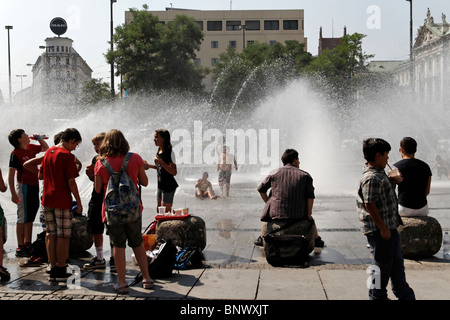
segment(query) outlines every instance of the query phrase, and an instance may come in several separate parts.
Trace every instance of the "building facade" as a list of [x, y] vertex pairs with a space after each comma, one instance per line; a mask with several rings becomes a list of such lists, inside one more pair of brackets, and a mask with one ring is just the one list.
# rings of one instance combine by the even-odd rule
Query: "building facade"
[[74, 104], [81, 98], [84, 84], [92, 79], [92, 70], [72, 46], [74, 40], [64, 37], [53, 37], [45, 39], [45, 52], [41, 54], [35, 63], [32, 70], [33, 76], [32, 100], [38, 103], [45, 104]]
[[[176, 15], [182, 14], [195, 19], [205, 35], [197, 55], [196, 63], [208, 68], [213, 68], [219, 59], [219, 55], [225, 52], [229, 46], [234, 47], [239, 51], [242, 51], [244, 47], [257, 41], [272, 44], [278, 42], [283, 43], [289, 40], [295, 40], [305, 44], [305, 50], [307, 50], [307, 40], [304, 36], [304, 10], [243, 10], [209, 11], [193, 10], [168, 8], [164, 11], [148, 11], [153, 15], [157, 16], [162, 23], [174, 20]], [[207, 89], [211, 89], [214, 85], [211, 75], [209, 75], [205, 78], [204, 83]], [[128, 10], [125, 14], [125, 23], [131, 23], [133, 20], [133, 15]]]
[[424, 22], [424, 25], [419, 28], [413, 48], [412, 61], [406, 61], [395, 71], [395, 75], [398, 85], [405, 87], [410, 87], [417, 101], [421, 106], [428, 107], [433, 107], [433, 111], [439, 112], [443, 111], [447, 112], [446, 105], [450, 97], [450, 83], [449, 79], [450, 71], [450, 25], [447, 21], [444, 13], [441, 17], [441, 22], [436, 22], [428, 9], [427, 16]]

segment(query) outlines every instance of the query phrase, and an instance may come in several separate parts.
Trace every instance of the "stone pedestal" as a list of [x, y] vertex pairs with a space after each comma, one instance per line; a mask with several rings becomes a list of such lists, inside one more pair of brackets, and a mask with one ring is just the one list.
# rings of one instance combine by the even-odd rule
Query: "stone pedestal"
[[197, 247], [203, 250], [206, 246], [206, 226], [204, 220], [196, 216], [190, 216], [182, 220], [168, 220], [158, 221], [155, 232], [156, 236], [156, 241], [159, 242], [162, 240], [172, 240], [173, 244], [182, 248], [188, 246]]
[[402, 217], [404, 225], [399, 227], [398, 231], [400, 235], [400, 241], [403, 252], [403, 257], [413, 259], [418, 259], [430, 257], [437, 253], [440, 249], [442, 242], [442, 229], [439, 223], [435, 218], [427, 216], [422, 217], [416, 216], [418, 217]]
[[[280, 235], [285, 234], [293, 234], [304, 235], [308, 241], [309, 245], [309, 252], [312, 252], [314, 249], [314, 226], [311, 227], [311, 223], [308, 221], [300, 221], [296, 223], [283, 230], [276, 234]], [[274, 220], [270, 222], [263, 223], [262, 230], [262, 234], [266, 234], [276, 229], [278, 229], [286, 224], [286, 222], [279, 220]]]
[[72, 219], [72, 232], [70, 240], [69, 254], [76, 254], [88, 250], [92, 247], [93, 243], [93, 235], [87, 231], [87, 216], [74, 216]]

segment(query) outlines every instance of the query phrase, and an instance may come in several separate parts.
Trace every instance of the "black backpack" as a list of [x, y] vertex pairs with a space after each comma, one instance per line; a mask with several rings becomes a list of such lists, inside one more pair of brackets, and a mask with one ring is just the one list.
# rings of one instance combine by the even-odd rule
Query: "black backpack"
[[[163, 278], [171, 276], [173, 272], [174, 268], [177, 250], [175, 246], [171, 240], [164, 241], [158, 244], [158, 249], [153, 251], [154, 252], [156, 251], [154, 259], [149, 263], [148, 268], [149, 274], [152, 279]], [[128, 286], [134, 285], [142, 281], [143, 277], [140, 271], [132, 283]]]
[[162, 278], [171, 276], [174, 268], [176, 257], [177, 250], [175, 246], [170, 239], [159, 244], [159, 247], [155, 257], [148, 266], [148, 270], [151, 278]]

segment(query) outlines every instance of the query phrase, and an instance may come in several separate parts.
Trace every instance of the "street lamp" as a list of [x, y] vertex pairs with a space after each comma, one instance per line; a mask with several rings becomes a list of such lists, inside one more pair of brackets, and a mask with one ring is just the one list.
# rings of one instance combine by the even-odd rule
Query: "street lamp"
[[13, 26], [5, 26], [6, 31], [7, 29], [8, 37], [8, 57], [9, 75], [9, 93], [10, 103], [12, 103], [12, 93], [11, 76], [11, 68], [10, 51], [10, 30], [13, 29]]
[[[111, 13], [110, 22], [110, 39], [111, 53], [113, 50], [113, 3], [117, 2], [117, 0], [110, 0], [110, 15]], [[111, 63], [111, 100], [113, 100], [115, 99], [114, 80], [114, 61], [112, 58]]]
[[413, 0], [407, 0], [405, 1], [410, 2], [410, 73], [411, 89], [414, 90], [414, 89], [415, 83], [414, 85], [415, 79], [414, 69], [413, 52]]
[[246, 25], [244, 24], [242, 25], [239, 26], [239, 27], [242, 31], [243, 29], [243, 49], [245, 49], [245, 35]]
[[21, 92], [23, 89], [23, 77], [27, 77], [27, 75], [16, 75], [16, 77], [20, 77], [21, 79]]

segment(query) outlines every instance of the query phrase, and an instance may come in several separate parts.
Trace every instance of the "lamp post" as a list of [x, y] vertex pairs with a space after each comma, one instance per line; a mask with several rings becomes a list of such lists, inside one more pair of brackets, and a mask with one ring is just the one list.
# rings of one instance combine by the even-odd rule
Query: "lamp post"
[[413, 49], [413, 0], [405, 0], [410, 3], [410, 74], [411, 88], [414, 92], [415, 84], [415, 75], [414, 68]]
[[23, 93], [23, 77], [27, 77], [27, 75], [16, 75], [16, 77], [20, 77], [21, 79], [21, 89], [20, 93], [21, 99], [22, 103], [21, 101], [22, 106], [24, 102]]
[[243, 49], [245, 49], [245, 35], [246, 25], [244, 24], [240, 25], [239, 27], [243, 32]]
[[11, 67], [10, 50], [10, 30], [13, 29], [13, 26], [5, 26], [6, 31], [7, 29], [8, 37], [8, 59], [9, 77], [9, 93], [10, 103], [12, 103], [12, 93], [11, 76]]
[[[113, 50], [113, 3], [114, 3], [118, 0], [110, 0], [110, 15], [111, 13], [110, 22], [110, 45], [111, 53]], [[114, 79], [114, 61], [112, 58], [111, 65], [111, 100], [114, 100], [115, 98]]]

